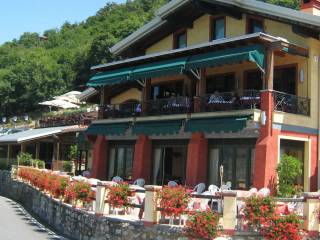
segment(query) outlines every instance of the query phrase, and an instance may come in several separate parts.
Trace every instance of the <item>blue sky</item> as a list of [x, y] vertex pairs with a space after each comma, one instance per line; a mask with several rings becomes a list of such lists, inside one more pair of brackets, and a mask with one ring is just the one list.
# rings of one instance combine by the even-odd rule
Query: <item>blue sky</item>
[[25, 32], [37, 32], [41, 34], [44, 30], [60, 27], [66, 20], [71, 23], [83, 21], [88, 17], [93, 15], [108, 2], [124, 3], [127, 0], [2, 0], [0, 6], [1, 10], [0, 19], [0, 44], [18, 37]]

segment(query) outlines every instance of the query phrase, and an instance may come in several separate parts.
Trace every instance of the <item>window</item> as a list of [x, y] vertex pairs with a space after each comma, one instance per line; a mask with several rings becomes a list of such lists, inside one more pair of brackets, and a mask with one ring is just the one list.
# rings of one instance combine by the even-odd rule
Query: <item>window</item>
[[294, 66], [285, 66], [283, 67], [276, 67], [274, 71], [274, 90], [290, 94], [296, 95], [296, 77], [297, 79], [296, 72], [296, 67]]
[[132, 145], [125, 145], [121, 146], [117, 145], [119, 146], [114, 146], [110, 147], [109, 153], [108, 170], [108, 179], [110, 180], [115, 176], [119, 176], [125, 180], [131, 180], [132, 178], [132, 174], [133, 154], [134, 150]]
[[209, 76], [207, 79], [206, 87], [207, 86], [206, 92], [209, 93], [213, 93], [217, 91], [220, 92], [232, 92], [235, 88], [235, 77], [233, 73], [229, 73], [231, 74], [224, 74]]
[[264, 24], [262, 19], [252, 17], [248, 17], [247, 20], [247, 34], [255, 33], [260, 32], [264, 32]]
[[253, 71], [249, 71], [245, 72], [244, 84], [244, 88], [247, 90], [262, 90], [263, 88], [263, 75], [261, 71], [257, 70], [251, 70]]
[[184, 29], [184, 31], [179, 32], [174, 35], [174, 49], [178, 49], [182, 48], [187, 47], [187, 33]]
[[153, 86], [152, 85], [151, 92], [151, 99], [156, 100], [156, 99], [160, 99], [172, 97], [178, 97], [183, 95], [183, 81], [173, 81], [169, 83], [169, 82], [166, 83]]
[[211, 40], [215, 40], [225, 38], [225, 17], [222, 17], [218, 18], [212, 19], [211, 26]]

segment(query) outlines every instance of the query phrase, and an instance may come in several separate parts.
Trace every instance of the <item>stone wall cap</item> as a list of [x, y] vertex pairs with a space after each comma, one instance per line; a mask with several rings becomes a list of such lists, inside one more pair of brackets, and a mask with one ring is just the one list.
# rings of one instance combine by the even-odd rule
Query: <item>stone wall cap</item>
[[227, 197], [236, 197], [237, 195], [237, 191], [231, 190], [227, 190], [220, 192], [221, 195]]
[[146, 191], [158, 191], [162, 189], [162, 186], [152, 185], [145, 185], [144, 187]]
[[305, 199], [319, 199], [320, 197], [320, 192], [305, 192], [302, 194]]

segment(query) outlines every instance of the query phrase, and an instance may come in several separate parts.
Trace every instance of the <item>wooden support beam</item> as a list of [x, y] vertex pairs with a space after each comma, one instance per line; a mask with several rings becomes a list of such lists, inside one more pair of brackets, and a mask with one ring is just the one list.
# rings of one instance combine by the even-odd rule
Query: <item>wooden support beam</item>
[[266, 59], [265, 72], [264, 85], [266, 86], [267, 90], [273, 90], [273, 86], [274, 70], [274, 50], [270, 49], [267, 49]]

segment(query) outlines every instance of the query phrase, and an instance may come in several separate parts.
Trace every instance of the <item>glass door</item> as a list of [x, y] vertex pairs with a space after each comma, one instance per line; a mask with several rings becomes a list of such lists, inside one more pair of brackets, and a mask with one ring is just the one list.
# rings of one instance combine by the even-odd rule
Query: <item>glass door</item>
[[166, 185], [170, 181], [175, 181], [180, 184], [183, 184], [185, 180], [186, 154], [187, 147], [185, 146], [178, 147], [164, 146], [156, 146], [153, 151], [153, 160], [152, 179], [152, 183], [158, 185]]

